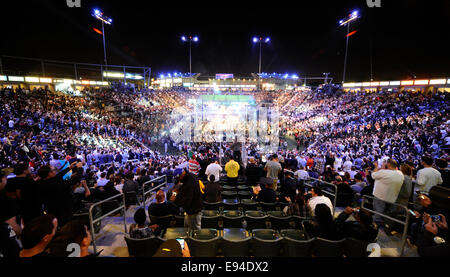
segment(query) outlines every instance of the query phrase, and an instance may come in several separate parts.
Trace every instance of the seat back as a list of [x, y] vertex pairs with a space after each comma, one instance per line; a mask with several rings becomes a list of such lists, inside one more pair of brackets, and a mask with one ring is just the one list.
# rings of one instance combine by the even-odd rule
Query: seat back
[[344, 243], [344, 253], [346, 257], [367, 257], [368, 255], [367, 251], [367, 247], [369, 244], [369, 242], [362, 241], [354, 238], [348, 237], [347, 237]]
[[303, 221], [308, 220], [304, 217], [296, 216], [291, 216], [291, 220], [289, 221], [295, 226], [292, 228], [301, 230], [305, 229], [303, 227]]
[[139, 203], [138, 199], [137, 194], [136, 192], [126, 192], [125, 195], [125, 205], [128, 207], [132, 205], [138, 205]]
[[263, 229], [267, 228], [267, 222], [268, 218], [263, 211], [246, 211], [245, 213], [246, 229], [252, 231], [250, 230], [257, 229]]
[[226, 210], [238, 210], [240, 206], [239, 200], [235, 198], [231, 198], [233, 199], [224, 199], [223, 202], [223, 209]]
[[233, 228], [225, 228], [223, 232], [221, 243], [222, 255], [226, 257], [248, 257], [250, 249], [250, 243], [251, 237], [245, 229]]
[[224, 185], [222, 188], [224, 192], [234, 192], [236, 191], [236, 187], [227, 185]]
[[172, 226], [176, 228], [179, 228], [184, 227], [184, 218], [185, 220], [184, 216], [176, 215], [175, 215], [172, 220], [171, 223]]
[[205, 210], [203, 211], [202, 212], [202, 217], [201, 224], [202, 228], [213, 229], [221, 229], [219, 226], [220, 215], [220, 211], [216, 210]]
[[242, 212], [235, 210], [225, 210], [222, 215], [223, 227], [226, 228], [242, 228], [243, 226], [243, 222], [244, 218], [242, 214]]
[[343, 255], [344, 245], [345, 239], [340, 240], [338, 241], [334, 241], [328, 240], [321, 238], [316, 238], [314, 242], [314, 245], [313, 252], [316, 257], [342, 257]]
[[218, 248], [219, 238], [220, 238], [219, 233], [216, 229], [203, 229], [199, 230], [194, 230], [189, 237], [188, 240], [190, 252], [192, 257], [216, 257]]
[[286, 257], [311, 257], [313, 252], [313, 244], [315, 240], [314, 238], [309, 240], [300, 240], [294, 239], [288, 236], [283, 237], [284, 255]]
[[260, 204], [262, 211], [266, 212], [269, 211], [275, 211], [277, 208], [277, 203], [267, 203], [261, 202], [258, 204]]
[[237, 193], [236, 191], [224, 191], [221, 193], [222, 199], [236, 199], [238, 194]]
[[151, 225], [156, 224], [157, 224], [161, 230], [167, 229], [168, 228], [173, 227], [174, 224], [173, 223], [174, 216], [172, 215], [165, 216], [161, 217], [157, 217], [155, 216], [149, 215]]
[[167, 228], [165, 232], [164, 231], [164, 236], [163, 236], [165, 240], [180, 238], [186, 238], [189, 236], [188, 231], [187, 229], [183, 228]]
[[252, 192], [248, 191], [239, 191], [238, 194], [239, 199], [251, 199], [252, 195], [253, 195]]
[[258, 203], [252, 200], [248, 199], [241, 199], [241, 205], [242, 209], [244, 212], [248, 210], [257, 210], [257, 207]]
[[[105, 202], [101, 204], [101, 207], [102, 215], [104, 215], [118, 208], [120, 205], [119, 201], [115, 200], [112, 200]], [[120, 212], [119, 210], [118, 212]]]
[[252, 231], [252, 237], [251, 246], [254, 257], [279, 257], [281, 253], [282, 243], [282, 239], [275, 230], [267, 229], [256, 229]]
[[155, 237], [152, 237], [144, 239], [133, 239], [126, 235], [124, 238], [128, 247], [128, 251], [130, 256], [135, 257], [153, 257], [153, 256], [159, 248], [163, 242], [164, 241], [159, 238]]
[[238, 191], [247, 191], [252, 192], [252, 187], [244, 185], [241, 185], [237, 187]]
[[223, 203], [221, 202], [211, 203], [205, 202], [203, 203], [204, 205], [204, 209], [207, 210], [218, 210], [222, 207]]
[[250, 245], [251, 237], [246, 237], [248, 238], [237, 239], [231, 240], [226, 238], [222, 238], [221, 241], [221, 245], [222, 255], [225, 257], [248, 257], [250, 252]]
[[269, 228], [271, 228], [276, 230], [287, 229], [292, 228], [291, 223], [290, 225], [291, 217], [286, 215], [281, 211], [268, 211], [267, 213], [270, 224]]

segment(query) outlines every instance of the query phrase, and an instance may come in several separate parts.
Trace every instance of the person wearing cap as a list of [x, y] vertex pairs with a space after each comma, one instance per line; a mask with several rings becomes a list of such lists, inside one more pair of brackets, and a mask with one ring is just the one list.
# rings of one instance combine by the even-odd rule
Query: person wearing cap
[[274, 182], [271, 178], [261, 178], [260, 182], [261, 186], [261, 190], [260, 191], [256, 190], [253, 191], [256, 195], [255, 200], [256, 202], [273, 203], [277, 202], [277, 196], [273, 188]]
[[165, 241], [159, 248], [153, 257], [158, 258], [169, 258], [171, 257], [176, 258], [187, 257], [191, 257], [190, 251], [188, 245], [186, 241], [184, 243], [184, 248], [182, 248], [180, 243], [175, 239], [172, 239]]

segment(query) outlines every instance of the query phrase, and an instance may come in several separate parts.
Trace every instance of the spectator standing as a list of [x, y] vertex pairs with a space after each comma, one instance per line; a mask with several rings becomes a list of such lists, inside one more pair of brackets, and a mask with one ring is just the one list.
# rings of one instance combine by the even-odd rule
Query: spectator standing
[[417, 174], [417, 183], [420, 187], [420, 190], [428, 193], [433, 186], [439, 185], [443, 183], [442, 177], [440, 172], [432, 167], [433, 165], [433, 158], [429, 156], [423, 156], [422, 159], [422, 164], [424, 168], [418, 171]]

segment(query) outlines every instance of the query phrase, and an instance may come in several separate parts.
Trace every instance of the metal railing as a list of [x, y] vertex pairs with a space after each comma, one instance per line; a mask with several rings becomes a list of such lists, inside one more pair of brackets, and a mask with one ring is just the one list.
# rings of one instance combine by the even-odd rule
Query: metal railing
[[[401, 245], [400, 256], [401, 258], [403, 255], [404, 249], [406, 241], [407, 234], [410, 217], [408, 207], [395, 203], [389, 202], [379, 199], [375, 197], [364, 195], [362, 199], [363, 199], [361, 206], [361, 209], [388, 219], [391, 221], [404, 225], [404, 227], [401, 241], [402, 241]], [[400, 208], [400, 209], [405, 211], [405, 215], [406, 217], [404, 221], [386, 214], [381, 213], [383, 212], [376, 211], [367, 207], [366, 204], [369, 203], [368, 199], [372, 199], [372, 201], [371, 202], [373, 206], [373, 201], [379, 201], [387, 204], [385, 210], [388, 210], [387, 206], [388, 208], [390, 205], [389, 211], [390, 209], [391, 211], [393, 206]]]
[[315, 186], [311, 184], [306, 182], [306, 181], [311, 180], [328, 186], [334, 188], [334, 193], [330, 192], [330, 191], [322, 189], [322, 193], [331, 197], [332, 197], [333, 201], [333, 212], [332, 210], [333, 215], [334, 215], [337, 202], [338, 190], [337, 186], [331, 183], [320, 180], [315, 178], [309, 177], [309, 178], [305, 180], [304, 185], [309, 187], [313, 187]]
[[[105, 218], [116, 213], [121, 210], [123, 210], [123, 214], [124, 232], [127, 233], [126, 216], [125, 196], [126, 195], [122, 193], [112, 197], [93, 204], [93, 205], [90, 206], [89, 211], [90, 230], [91, 232], [93, 248], [94, 248], [94, 252], [97, 253], [96, 238], [94, 226], [95, 223], [100, 222]], [[121, 197], [123, 201], [121, 205], [115, 209], [106, 213], [95, 219], [93, 217], [93, 209], [99, 205], [101, 210], [101, 205], [105, 203], [116, 199], [120, 199]]]
[[[156, 190], [166, 185], [167, 185], [167, 175], [166, 175], [159, 177], [144, 183], [142, 186], [142, 204], [144, 207], [145, 209], [146, 199], [146, 195], [150, 194]], [[157, 182], [164, 179], [164, 182], [161, 184], [155, 187], [150, 189], [147, 191], [145, 191], [145, 186], [149, 184]]]

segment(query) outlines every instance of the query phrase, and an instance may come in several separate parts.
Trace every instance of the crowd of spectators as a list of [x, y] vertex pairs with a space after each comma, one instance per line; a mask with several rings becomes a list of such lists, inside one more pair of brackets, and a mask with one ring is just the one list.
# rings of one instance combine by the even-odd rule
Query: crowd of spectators
[[[253, 187], [254, 200], [267, 203], [285, 202], [285, 214], [311, 217], [304, 227], [310, 234], [330, 239], [350, 236], [369, 241], [375, 240], [379, 225], [390, 234], [391, 223], [357, 208], [362, 195], [375, 196], [374, 209], [382, 213], [392, 212], [385, 202], [408, 206], [414, 214], [410, 236], [411, 243], [418, 245], [420, 255], [448, 254], [448, 243], [434, 243], [436, 236], [448, 240], [448, 211], [433, 204], [430, 193], [435, 187], [449, 188], [448, 169], [449, 130], [448, 121], [448, 94], [436, 92], [423, 93], [410, 91], [344, 92], [334, 87], [326, 90], [300, 93], [274, 91], [253, 93], [257, 102], [274, 102], [280, 109], [282, 134], [296, 138], [297, 149], [282, 148], [276, 153], [262, 153], [257, 145], [245, 145], [237, 149], [235, 144], [184, 143], [177, 145], [161, 133], [174, 123], [170, 121], [171, 110], [178, 108], [191, 109], [188, 99], [201, 93], [182, 90], [147, 90], [93, 89], [84, 91], [78, 96], [41, 89], [31, 91], [6, 89], [0, 90], [0, 164], [2, 184], [0, 188], [1, 255], [6, 256], [65, 256], [64, 244], [71, 242], [81, 245], [81, 256], [93, 256], [87, 251], [92, 239], [86, 225], [73, 219], [73, 214], [86, 209], [86, 203], [107, 199], [121, 193], [140, 193], [144, 184], [158, 176], [165, 176], [176, 186], [166, 195], [162, 190], [157, 193], [156, 202], [148, 207], [148, 215], [157, 216], [185, 213], [185, 223], [189, 229], [200, 229], [203, 203], [221, 201], [221, 186], [217, 183], [224, 178], [234, 187], [242, 178]], [[333, 204], [318, 186], [308, 190], [303, 183], [310, 178], [315, 178], [334, 184], [341, 196], [351, 195], [337, 206], [348, 207], [335, 219]], [[136, 239], [160, 232], [158, 224], [148, 224], [145, 208], [136, 212], [130, 235]], [[180, 151], [177, 155], [162, 154], [150, 148], [161, 142]], [[414, 199], [419, 203], [415, 206], [409, 205]], [[352, 214], [355, 221], [347, 220]]]

